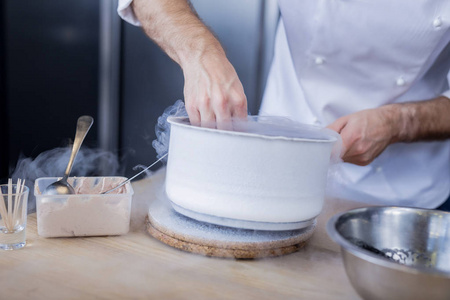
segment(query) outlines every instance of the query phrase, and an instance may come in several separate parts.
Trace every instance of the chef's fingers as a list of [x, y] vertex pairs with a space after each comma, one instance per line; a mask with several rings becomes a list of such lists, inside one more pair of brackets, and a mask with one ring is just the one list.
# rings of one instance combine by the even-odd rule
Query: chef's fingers
[[217, 129], [230, 130], [232, 129], [230, 106], [231, 101], [229, 99], [226, 94], [218, 92], [215, 93], [215, 98], [213, 104], [213, 109], [215, 114], [216, 124]]
[[189, 118], [191, 124], [195, 126], [200, 126], [201, 124], [200, 113], [197, 108], [197, 107], [190, 104], [186, 103], [186, 110], [188, 114]]
[[377, 152], [377, 149], [373, 149], [368, 143], [354, 137], [356, 136], [354, 128], [349, 128], [348, 126], [344, 126], [342, 129], [340, 134], [342, 139], [342, 161], [346, 162], [361, 166], [365, 166], [372, 162], [375, 157], [379, 155], [374, 152]]
[[341, 159], [345, 160], [347, 154], [349, 150], [350, 144], [350, 137], [345, 130], [345, 128], [349, 120], [345, 117], [343, 117], [336, 120], [336, 121], [326, 127], [340, 134], [342, 140]]
[[232, 130], [233, 128], [232, 124], [231, 117], [225, 118], [218, 118], [216, 115], [217, 129], [226, 130]]
[[204, 97], [199, 103], [199, 105], [198, 109], [200, 113], [200, 117], [201, 127], [214, 128], [216, 127], [216, 118], [212, 105], [212, 99], [208, 97]]
[[235, 99], [232, 111], [232, 116], [233, 118], [244, 119], [246, 118], [248, 114], [247, 105], [247, 100], [244, 94], [236, 101]]
[[368, 152], [364, 153], [360, 153], [356, 151], [354, 146], [351, 146], [349, 150], [347, 152], [342, 158], [343, 161], [346, 162], [361, 166], [365, 166], [371, 163], [374, 159], [376, 157], [380, 154], [378, 153]]
[[241, 119], [245, 119], [246, 118], [248, 114], [247, 105], [247, 99], [241, 82], [239, 81], [235, 83], [234, 87], [230, 92], [230, 96], [231, 102], [230, 109], [232, 117], [233, 118]]
[[338, 119], [334, 122], [333, 123], [328, 125], [327, 128], [328, 128], [340, 134], [341, 136], [342, 141], [341, 158], [345, 161], [346, 156], [349, 149], [349, 143], [348, 138], [344, 131], [346, 126], [348, 122], [348, 120], [347, 116], [345, 116]]
[[346, 116], [339, 118], [334, 122], [333, 123], [328, 125], [327, 128], [328, 128], [337, 132], [337, 133], [341, 133], [341, 132], [346, 125], [348, 121], [348, 117]]
[[233, 119], [245, 119], [247, 116], [247, 100], [245, 95], [241, 89], [232, 93], [228, 97], [223, 99], [215, 109], [216, 114], [217, 128], [219, 129], [232, 130], [233, 127], [232, 124]]
[[229, 110], [225, 110], [216, 112], [216, 115], [217, 129], [228, 130], [232, 130], [232, 121], [231, 114]]

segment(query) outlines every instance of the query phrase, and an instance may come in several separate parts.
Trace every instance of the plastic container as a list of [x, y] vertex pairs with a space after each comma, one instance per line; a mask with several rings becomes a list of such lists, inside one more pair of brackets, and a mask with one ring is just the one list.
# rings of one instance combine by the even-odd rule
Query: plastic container
[[47, 186], [60, 178], [51, 177], [37, 179], [35, 183], [34, 192], [36, 199], [37, 217], [38, 235], [45, 237], [64, 237], [87, 236], [121, 235], [126, 234], [129, 230], [132, 195], [134, 193], [130, 183], [112, 193], [106, 194], [100, 194], [114, 187], [127, 178], [123, 177], [77, 177], [69, 178], [68, 182], [72, 184], [77, 192], [77, 194], [71, 195], [43, 195], [40, 191], [44, 191]]

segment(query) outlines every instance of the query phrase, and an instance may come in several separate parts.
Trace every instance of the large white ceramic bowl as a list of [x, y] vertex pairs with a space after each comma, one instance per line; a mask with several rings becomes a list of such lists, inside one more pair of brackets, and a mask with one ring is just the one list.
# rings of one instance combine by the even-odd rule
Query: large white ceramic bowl
[[[222, 220], [237, 220], [246, 222], [244, 228], [257, 229], [268, 229], [257, 227], [259, 223], [284, 225], [273, 229], [296, 229], [304, 227], [305, 222], [313, 220], [321, 211], [323, 204], [330, 156], [336, 137], [324, 134], [318, 129], [315, 135], [310, 126], [305, 131], [306, 138], [294, 137], [301, 134], [291, 130], [284, 136], [280, 136], [275, 119], [265, 118], [261, 122], [268, 121], [262, 127], [266, 127], [268, 134], [259, 134], [252, 132], [252, 128], [240, 128], [241, 132], [203, 128], [190, 125], [188, 119], [171, 117], [169, 121], [171, 125], [169, 156], [167, 168], [166, 187], [167, 195], [178, 212], [200, 220], [225, 225]], [[242, 223], [233, 227], [242, 227]]]

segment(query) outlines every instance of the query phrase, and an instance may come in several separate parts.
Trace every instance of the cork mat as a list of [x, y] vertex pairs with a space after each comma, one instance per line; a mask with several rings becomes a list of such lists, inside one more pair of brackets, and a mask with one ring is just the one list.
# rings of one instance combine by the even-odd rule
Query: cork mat
[[150, 205], [148, 216], [146, 223], [149, 234], [167, 245], [189, 252], [209, 256], [242, 259], [249, 259], [278, 256], [288, 254], [297, 251], [304, 246], [313, 233], [315, 224], [307, 228], [297, 230], [277, 231], [268, 231], [241, 229], [222, 226], [201, 222], [184, 216], [175, 211], [170, 204], [168, 198], [160, 197]]

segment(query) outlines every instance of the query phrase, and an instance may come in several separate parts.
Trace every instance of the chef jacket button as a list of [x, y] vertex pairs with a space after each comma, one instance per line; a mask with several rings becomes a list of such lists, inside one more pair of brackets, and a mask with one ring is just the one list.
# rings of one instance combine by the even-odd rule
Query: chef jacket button
[[326, 60], [322, 57], [316, 57], [315, 59], [315, 63], [318, 65], [320, 65], [324, 63], [325, 61]]
[[379, 167], [376, 167], [375, 171], [379, 173], [380, 172], [383, 170], [381, 166], [377, 166]]
[[438, 18], [434, 19], [433, 24], [434, 27], [436, 28], [440, 28], [442, 24], [442, 21], [440, 17], [436, 17]]
[[400, 77], [398, 78], [397, 78], [396, 82], [397, 86], [403, 86], [407, 83], [406, 82], [403, 78], [404, 77]]

